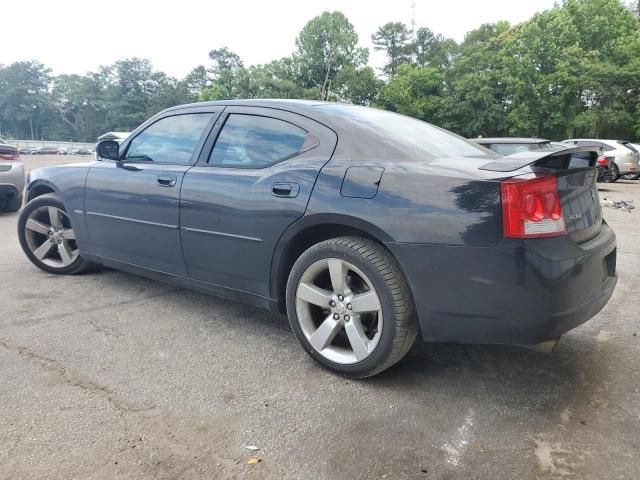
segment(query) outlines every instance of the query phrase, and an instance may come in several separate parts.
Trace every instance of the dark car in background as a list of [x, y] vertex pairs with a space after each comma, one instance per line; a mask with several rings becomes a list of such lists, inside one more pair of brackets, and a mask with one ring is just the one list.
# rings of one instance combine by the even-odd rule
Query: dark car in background
[[552, 148], [552, 144], [549, 140], [536, 138], [502, 137], [494, 137], [492, 138], [474, 138], [470, 140], [501, 155], [510, 155], [514, 153], [529, 151], [533, 151]]
[[206, 102], [167, 109], [145, 122], [123, 141], [106, 140], [97, 145], [101, 160], [32, 170], [18, 227], [20, 242], [27, 257], [42, 270], [58, 274], [74, 274], [100, 264], [287, 314], [294, 334], [308, 354], [326, 368], [357, 378], [373, 375], [393, 365], [409, 351], [419, 333], [425, 341], [552, 345], [562, 334], [594, 316], [608, 301], [616, 284], [616, 237], [602, 217], [596, 186], [596, 152], [587, 147], [519, 152], [504, 158], [458, 136], [418, 120], [385, 111], [349, 105], [309, 101], [255, 100]]

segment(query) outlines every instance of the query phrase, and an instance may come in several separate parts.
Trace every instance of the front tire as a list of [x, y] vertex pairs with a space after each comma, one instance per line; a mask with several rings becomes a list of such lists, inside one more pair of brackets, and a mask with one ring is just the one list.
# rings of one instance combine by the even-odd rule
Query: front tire
[[89, 268], [92, 264], [81, 257], [77, 244], [74, 230], [64, 205], [60, 199], [53, 194], [48, 194], [37, 197], [29, 202], [21, 212], [18, 222], [18, 234], [21, 247], [31, 262], [37, 267], [46, 272], [56, 274], [77, 274]]
[[374, 375], [388, 368], [404, 357], [416, 340], [418, 328], [411, 296], [407, 283], [395, 260], [383, 246], [371, 240], [358, 237], [340, 237], [318, 243], [303, 253], [294, 264], [288, 279], [286, 295], [288, 317], [294, 334], [307, 353], [322, 366], [328, 369], [353, 378], [362, 378]]

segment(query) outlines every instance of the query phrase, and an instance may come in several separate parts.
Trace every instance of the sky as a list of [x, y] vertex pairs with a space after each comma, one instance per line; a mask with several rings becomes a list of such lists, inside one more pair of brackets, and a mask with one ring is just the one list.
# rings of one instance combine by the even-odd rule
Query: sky
[[246, 65], [265, 63], [291, 54], [295, 49], [295, 38], [307, 21], [325, 11], [341, 10], [355, 27], [361, 45], [370, 48], [370, 65], [380, 69], [384, 62], [384, 53], [372, 51], [371, 36], [378, 27], [390, 21], [402, 21], [410, 26], [414, 2], [416, 27], [425, 27], [461, 42], [466, 32], [484, 23], [506, 20], [514, 24], [528, 19], [536, 12], [552, 7], [555, 0], [263, 0], [185, 0], [129, 1], [115, 0], [100, 2], [94, 0], [4, 0], [0, 9], [2, 24], [2, 40], [0, 44], [0, 65], [22, 60], [38, 60], [52, 68], [54, 74], [67, 73], [83, 74], [124, 58], [138, 57], [150, 59], [156, 69], [181, 79], [199, 64], [208, 65], [208, 51], [225, 46], [238, 53]]

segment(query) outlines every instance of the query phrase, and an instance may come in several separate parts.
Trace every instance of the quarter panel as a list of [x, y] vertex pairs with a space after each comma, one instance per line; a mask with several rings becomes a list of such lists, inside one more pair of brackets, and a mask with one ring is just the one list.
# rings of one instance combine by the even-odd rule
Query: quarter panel
[[[307, 215], [331, 213], [356, 217], [375, 225], [387, 234], [394, 242], [481, 246], [496, 245], [501, 239], [501, 215], [499, 183], [483, 177], [481, 172], [475, 176], [460, 170], [447, 170], [434, 163], [408, 162], [392, 163], [332, 161], [323, 168], [316, 184], [308, 208]], [[377, 194], [374, 198], [349, 198], [340, 195], [341, 184], [347, 168], [354, 165], [384, 165], [384, 171]]]

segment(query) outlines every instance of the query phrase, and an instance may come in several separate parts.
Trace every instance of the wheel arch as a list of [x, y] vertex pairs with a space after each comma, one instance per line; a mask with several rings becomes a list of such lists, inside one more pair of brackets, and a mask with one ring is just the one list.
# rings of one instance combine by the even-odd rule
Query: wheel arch
[[315, 244], [328, 239], [343, 236], [358, 236], [371, 239], [384, 246], [384, 243], [394, 241], [389, 235], [378, 227], [364, 220], [346, 215], [334, 214], [317, 214], [303, 217], [288, 228], [281, 237], [275, 249], [271, 264], [270, 285], [271, 298], [276, 300], [277, 309], [279, 313], [285, 313], [286, 309], [285, 297], [287, 280], [294, 263], [305, 250]]
[[59, 194], [58, 190], [52, 183], [47, 180], [43, 179], [38, 179], [31, 183], [27, 187], [27, 196], [24, 202], [28, 202], [40, 196], [47, 194], [54, 193]]

